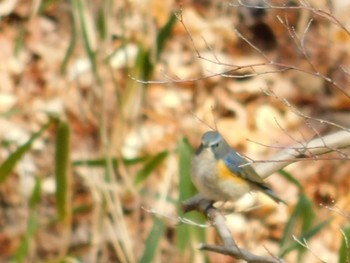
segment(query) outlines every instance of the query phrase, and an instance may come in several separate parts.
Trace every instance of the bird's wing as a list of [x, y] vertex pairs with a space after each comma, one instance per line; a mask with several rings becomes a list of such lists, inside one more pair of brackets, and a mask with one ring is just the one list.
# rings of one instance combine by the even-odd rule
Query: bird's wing
[[256, 189], [257, 190], [259, 190], [263, 192], [269, 196], [274, 200], [277, 202], [287, 203], [278, 197], [273, 191], [263, 180], [257, 173], [252, 166], [248, 165], [243, 166], [241, 165], [247, 164], [247, 161], [236, 153], [232, 151], [233, 152], [231, 152], [225, 156], [224, 161], [225, 164], [228, 168], [234, 175], [239, 176], [252, 183]]
[[256, 184], [264, 184], [264, 183], [262, 179], [250, 165], [241, 166], [248, 163], [247, 162], [247, 161], [236, 153], [232, 151], [225, 156], [224, 161], [229, 170], [235, 174], [240, 176], [243, 178]]

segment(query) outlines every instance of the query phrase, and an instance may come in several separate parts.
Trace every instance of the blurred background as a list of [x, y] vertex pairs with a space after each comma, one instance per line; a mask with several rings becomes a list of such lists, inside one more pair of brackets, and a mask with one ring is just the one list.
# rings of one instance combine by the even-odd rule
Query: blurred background
[[[240, 262], [230, 257], [197, 250], [199, 243], [221, 243], [214, 229], [208, 225], [204, 217], [196, 212], [183, 214], [180, 203], [197, 193], [190, 180], [190, 164], [193, 151], [199, 145], [202, 132], [217, 129], [233, 147], [254, 162], [261, 164], [279, 151], [291, 147], [307, 148], [307, 141], [341, 130], [349, 132], [350, 89], [349, 84], [350, 61], [349, 4], [344, 1], [281, 1], [139, 0], [131, 1], [38, 0], [28, 1], [2, 0], [0, 7], [0, 262]], [[349, 155], [346, 149], [337, 150], [330, 147], [331, 153], [295, 163], [265, 180], [289, 206], [277, 205], [266, 197], [253, 193], [246, 196], [238, 203], [221, 206], [236, 242], [239, 246], [259, 255], [283, 257], [287, 262], [350, 262], [349, 239]]]

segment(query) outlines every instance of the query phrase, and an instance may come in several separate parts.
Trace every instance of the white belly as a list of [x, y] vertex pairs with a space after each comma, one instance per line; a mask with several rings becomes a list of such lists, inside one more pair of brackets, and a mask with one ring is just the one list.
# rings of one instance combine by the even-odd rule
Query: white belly
[[[200, 154], [200, 158], [197, 156], [195, 156], [192, 162], [192, 180], [198, 191], [206, 198], [210, 200], [219, 201], [229, 201], [227, 200], [235, 201], [241, 197], [250, 190], [249, 185], [244, 184], [240, 184], [235, 181], [228, 178], [227, 179], [223, 178], [219, 179], [218, 174], [217, 163], [212, 155], [210, 151], [204, 151]], [[210, 155], [212, 156], [201, 156], [203, 155]]]

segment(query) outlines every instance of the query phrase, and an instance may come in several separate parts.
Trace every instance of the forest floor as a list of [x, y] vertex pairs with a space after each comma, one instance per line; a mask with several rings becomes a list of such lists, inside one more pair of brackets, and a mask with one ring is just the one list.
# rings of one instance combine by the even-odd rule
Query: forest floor
[[[236, 1], [175, 0], [95, 1], [21, 1], [5, 0], [0, 3], [0, 211], [0, 262], [193, 262], [239, 262], [232, 257], [197, 250], [199, 242], [220, 243], [213, 227], [199, 227], [206, 221], [195, 212], [182, 214], [180, 202], [196, 193], [189, 178], [191, 157], [204, 131], [217, 129], [231, 145], [256, 165], [261, 165], [281, 150], [296, 147], [305, 151], [305, 158], [300, 158], [280, 172], [272, 174], [265, 180], [288, 205], [279, 205], [257, 193], [249, 194], [237, 203], [220, 205], [237, 244], [255, 254], [280, 256], [290, 262], [350, 262], [349, 236], [350, 170], [349, 151], [325, 144], [330, 150], [326, 155], [316, 156], [308, 152], [308, 141], [341, 131], [349, 132], [350, 86], [350, 4], [337, 1], [295, 1], [243, 1], [246, 5]], [[193, 220], [199, 224], [178, 223], [178, 216]]]

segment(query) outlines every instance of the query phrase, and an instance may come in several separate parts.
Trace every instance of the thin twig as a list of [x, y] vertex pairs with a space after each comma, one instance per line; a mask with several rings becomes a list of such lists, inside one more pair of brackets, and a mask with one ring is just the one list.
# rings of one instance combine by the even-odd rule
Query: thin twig
[[206, 199], [200, 194], [197, 195], [183, 202], [183, 211], [186, 212], [196, 210], [204, 214], [212, 224], [215, 228], [223, 243], [223, 245], [200, 244], [199, 249], [204, 250], [211, 251], [231, 256], [238, 259], [242, 259], [248, 262], [272, 263], [285, 262], [281, 259], [273, 257], [259, 256], [252, 253], [244, 249], [238, 247], [235, 242], [230, 231], [225, 223], [225, 218], [218, 209], [212, 206], [213, 202]]
[[311, 254], [321, 262], [325, 262], [326, 263], [326, 261], [322, 260], [310, 247], [308, 244], [306, 239], [304, 238], [302, 241], [297, 238], [296, 236], [292, 235], [293, 239], [300, 245], [305, 248], [310, 252], [311, 252]]
[[[258, 163], [255, 167], [255, 169], [262, 178], [266, 178], [273, 173], [294, 162], [297, 161], [303, 160], [303, 158], [297, 158], [300, 157], [304, 157], [300, 151], [298, 147], [291, 147], [281, 151], [272, 157], [268, 160], [262, 163]], [[326, 153], [331, 152], [333, 148], [338, 149], [346, 148], [350, 146], [350, 132], [346, 131], [340, 131], [321, 137], [323, 138], [316, 138], [312, 140], [307, 143], [307, 148], [310, 153], [314, 156], [320, 155]]]
[[157, 209], [149, 208], [149, 209], [142, 206], [141, 209], [142, 209], [148, 213], [153, 214], [157, 216], [159, 216], [175, 222], [176, 225], [187, 224], [185, 225], [190, 225], [202, 228], [207, 228], [213, 225], [209, 224], [203, 224], [195, 222], [187, 218], [185, 218], [178, 216], [176, 217], [162, 213], [156, 210]]
[[266, 5], [262, 6], [256, 5], [248, 5], [241, 2], [243, 1], [237, 1], [239, 2], [238, 6], [237, 4], [230, 4], [230, 6], [235, 7], [253, 8], [256, 9], [274, 9], [279, 10], [277, 9], [284, 10], [306, 10], [310, 11], [314, 14], [323, 17], [327, 19], [333, 23], [338, 26], [349, 35], [350, 35], [350, 31], [331, 13], [325, 10], [320, 9], [309, 6], [304, 3], [303, 5], [297, 6], [293, 6], [281, 5], [281, 6], [269, 4], [267, 1], [263, 1]]

